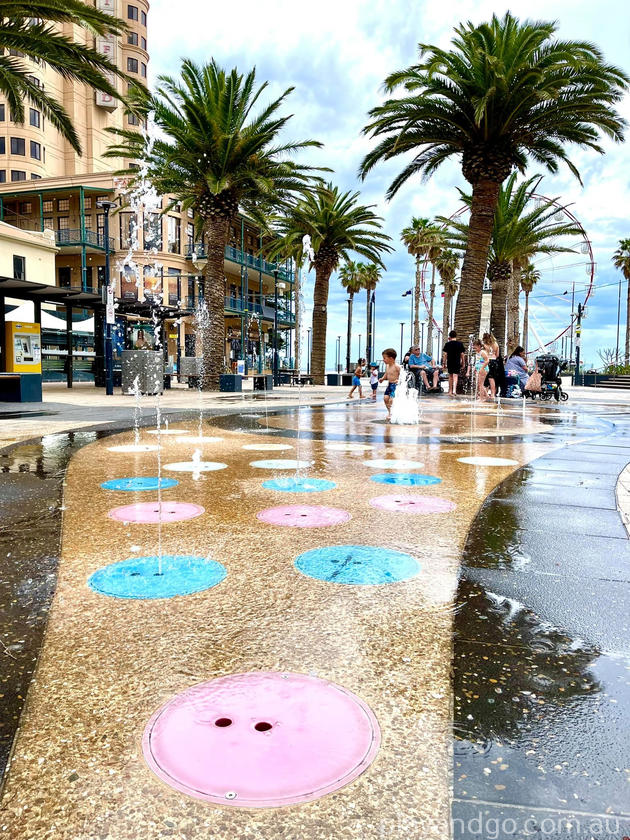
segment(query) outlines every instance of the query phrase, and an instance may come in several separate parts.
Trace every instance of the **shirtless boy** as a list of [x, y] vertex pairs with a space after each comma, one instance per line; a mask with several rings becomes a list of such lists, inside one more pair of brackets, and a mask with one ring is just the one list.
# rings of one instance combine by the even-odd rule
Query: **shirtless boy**
[[387, 411], [387, 420], [391, 420], [391, 407], [397, 384], [398, 384], [401, 371], [401, 367], [396, 363], [397, 351], [391, 347], [382, 352], [382, 357], [386, 367], [385, 371], [379, 382], [387, 381], [387, 386], [384, 395], [384, 400]]

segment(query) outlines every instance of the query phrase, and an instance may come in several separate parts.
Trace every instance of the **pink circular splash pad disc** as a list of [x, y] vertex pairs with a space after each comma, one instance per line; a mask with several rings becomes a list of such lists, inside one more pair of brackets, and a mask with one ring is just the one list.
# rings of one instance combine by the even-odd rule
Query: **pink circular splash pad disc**
[[318, 527], [333, 526], [350, 520], [351, 514], [343, 509], [322, 506], [300, 505], [285, 505], [262, 510], [256, 515], [259, 520], [269, 524], [293, 527]]
[[190, 503], [174, 502], [148, 502], [144, 502], [113, 508], [108, 513], [109, 517], [117, 521], [133, 523], [166, 523], [180, 521], [194, 518], [204, 513], [205, 509], [198, 505]]
[[450, 512], [456, 508], [456, 504], [449, 500], [444, 498], [432, 496], [419, 496], [399, 494], [394, 494], [371, 498], [370, 505], [379, 509], [394, 512], [398, 512], [424, 514], [443, 513]]
[[217, 804], [256, 808], [270, 808], [310, 801], [341, 788], [361, 775], [375, 758], [380, 742], [380, 730], [375, 716], [361, 699], [338, 685], [307, 675], [292, 673], [254, 672], [224, 677], [193, 687], [174, 697], [151, 718], [144, 732], [143, 745], [145, 760], [158, 777], [179, 791]]

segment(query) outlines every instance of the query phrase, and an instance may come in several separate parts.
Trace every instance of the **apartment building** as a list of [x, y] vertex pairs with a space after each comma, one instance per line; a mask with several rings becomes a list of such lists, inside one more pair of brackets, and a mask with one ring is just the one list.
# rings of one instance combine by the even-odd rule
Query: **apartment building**
[[[139, 126], [137, 118], [114, 98], [63, 78], [43, 65], [29, 61], [33, 79], [62, 102], [71, 115], [84, 152], [80, 157], [35, 108], [28, 108], [24, 125], [16, 124], [0, 96], [0, 220], [24, 230], [53, 230], [58, 249], [54, 281], [57, 286], [99, 292], [105, 283], [105, 253], [109, 251], [111, 276], [115, 279], [119, 313], [128, 325], [146, 322], [150, 326], [151, 307], [158, 302], [167, 307], [168, 360], [174, 365], [180, 354], [195, 354], [195, 334], [192, 314], [203, 292], [204, 243], [195, 241], [194, 218], [177, 206], [163, 213], [169, 204], [164, 198], [160, 207], [130, 211], [123, 195], [127, 179], [114, 173], [133, 168], [133, 161], [108, 159], [103, 156], [113, 139], [106, 129]], [[291, 269], [270, 263], [262, 256], [265, 244], [257, 227], [243, 216], [234, 222], [225, 256], [226, 300], [225, 306], [226, 364], [235, 363], [237, 358], [248, 357], [250, 366], [260, 370], [267, 368], [275, 317], [280, 331], [286, 332], [285, 346], [290, 346], [289, 333], [294, 323]], [[70, 24], [63, 27], [67, 34], [95, 45], [129, 75], [146, 84], [149, 61], [149, 4], [144, 0], [95, 0], [97, 7], [125, 19], [130, 29], [122, 39], [94, 37]], [[104, 199], [116, 201], [119, 207], [110, 214], [108, 241], [105, 237], [105, 215], [98, 203]], [[129, 257], [137, 270], [124, 269]], [[276, 290], [279, 303], [275, 310]]]

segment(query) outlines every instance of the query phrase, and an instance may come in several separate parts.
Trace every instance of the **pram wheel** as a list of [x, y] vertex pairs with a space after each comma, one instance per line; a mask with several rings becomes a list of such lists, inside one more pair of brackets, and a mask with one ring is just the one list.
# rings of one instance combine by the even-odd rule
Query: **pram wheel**
[[568, 393], [567, 393], [563, 391], [562, 390], [560, 399], [564, 402], [568, 401], [569, 397]]

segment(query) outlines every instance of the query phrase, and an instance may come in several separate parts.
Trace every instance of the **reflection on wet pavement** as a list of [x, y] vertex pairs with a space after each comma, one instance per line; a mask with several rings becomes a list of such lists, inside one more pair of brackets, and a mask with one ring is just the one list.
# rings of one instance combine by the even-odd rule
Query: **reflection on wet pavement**
[[[493, 838], [490, 820], [503, 819], [502, 836], [558, 836], [545, 831], [544, 819], [630, 815], [628, 609], [630, 550], [613, 495], [617, 476], [630, 458], [630, 437], [594, 414], [539, 409], [474, 411], [461, 402], [426, 405], [418, 431], [382, 425], [382, 408], [352, 406], [217, 417], [205, 424], [196, 462], [189, 460], [197, 424], [177, 419], [189, 435], [160, 438], [160, 465], [214, 463], [227, 469], [177, 473], [177, 482], [161, 483], [164, 510], [195, 509], [195, 518], [160, 525], [164, 566], [157, 565], [156, 451], [108, 451], [134, 443], [132, 433], [59, 435], [0, 454], [2, 497], [0, 546], [8, 556], [1, 577], [9, 702], [0, 719], [6, 758], [40, 646], [56, 579], [57, 591], [6, 784], [0, 825], [8, 837], [116, 838], [277, 838], [312, 840], [447, 837], [452, 806], [452, 836]], [[160, 782], [142, 757], [141, 738], [155, 712], [193, 686], [236, 674], [260, 671], [306, 674], [353, 694], [375, 718], [383, 740], [373, 758], [338, 791], [286, 808], [239, 809], [237, 784], [216, 795], [230, 800], [225, 808], [193, 799]], [[285, 715], [270, 708], [257, 713], [265, 729], [232, 729], [257, 749], [273, 741]], [[104, 571], [131, 588], [117, 599], [89, 587]], [[229, 730], [240, 701], [233, 708], [213, 709], [206, 724]], [[256, 452], [283, 446], [291, 457], [255, 461]], [[138, 597], [138, 576], [166, 576]], [[185, 587], [187, 562], [204, 578]], [[118, 522], [107, 519], [108, 510], [135, 508]], [[57, 544], [63, 523], [63, 543], [57, 578]], [[387, 470], [396, 459], [405, 470]], [[143, 446], [157, 441], [142, 433]]]

